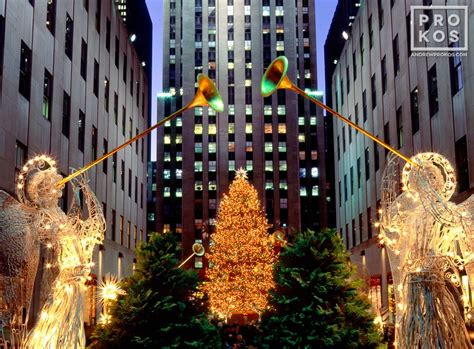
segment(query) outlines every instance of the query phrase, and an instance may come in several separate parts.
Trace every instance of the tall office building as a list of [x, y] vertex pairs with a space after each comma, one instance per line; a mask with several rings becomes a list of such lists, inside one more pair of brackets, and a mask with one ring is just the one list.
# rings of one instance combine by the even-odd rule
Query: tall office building
[[[425, 151], [433, 151], [441, 153], [450, 160], [457, 173], [458, 186], [454, 201], [460, 202], [474, 192], [474, 123], [473, 84], [474, 62], [469, 54], [463, 57], [429, 56], [421, 57], [413, 55], [410, 46], [410, 25], [411, 5], [430, 5], [432, 1], [383, 1], [370, 0], [360, 2], [360, 8], [351, 26], [331, 33], [326, 42], [340, 40], [344, 29], [348, 35], [341, 53], [335, 56], [326, 56], [326, 60], [334, 64], [331, 81], [333, 107], [357, 124], [408, 156]], [[368, 283], [370, 297], [377, 311], [393, 313], [393, 283], [385, 249], [378, 244], [377, 231], [373, 224], [379, 217], [382, 173], [386, 162], [387, 151], [363, 135], [337, 120], [334, 125], [337, 228], [351, 253], [351, 257]], [[468, 0], [448, 1], [448, 5], [470, 5]], [[474, 45], [473, 35], [469, 35], [469, 45]], [[474, 20], [472, 10], [469, 15], [469, 21]]]
[[218, 115], [206, 108], [195, 108], [160, 129], [158, 138], [157, 181], [157, 206], [155, 217], [158, 231], [180, 231], [183, 235], [184, 254], [188, 254], [195, 240], [206, 240], [213, 229], [219, 202], [234, 177], [234, 171], [241, 167], [248, 171], [250, 180], [257, 189], [273, 229], [300, 229], [308, 227], [315, 229], [326, 225], [325, 175], [324, 165], [324, 127], [321, 113], [314, 105], [290, 92], [280, 91], [265, 99], [260, 96], [260, 82], [266, 67], [279, 55], [287, 55], [290, 64], [288, 75], [301, 88], [314, 91], [316, 87], [316, 55], [314, 1], [302, 0], [293, 1], [273, 0], [165, 0], [164, 5], [164, 50], [163, 89], [170, 97], [159, 101], [160, 118], [180, 108], [193, 98], [196, 88], [195, 82], [198, 74], [203, 73], [215, 80], [225, 102], [226, 110]]
[[[79, 168], [121, 144], [147, 127], [148, 103], [148, 86], [144, 71], [122, 19], [111, 1], [35, 0], [8, 0], [0, 2], [0, 58], [1, 62], [0, 107], [0, 189], [14, 194], [15, 177], [18, 170], [29, 157], [43, 153], [51, 154], [57, 161], [59, 169], [64, 176], [73, 168]], [[141, 140], [88, 171], [91, 186], [102, 204], [107, 223], [106, 239], [95, 255], [94, 275], [99, 279], [107, 272], [124, 276], [132, 272], [135, 245], [144, 238], [146, 231], [146, 190], [147, 152], [146, 140]], [[87, 310], [86, 321], [93, 324], [96, 317], [94, 302], [90, 302]], [[67, 185], [61, 205], [66, 210], [72, 197], [71, 186]], [[91, 300], [95, 300], [93, 286], [89, 288]]]

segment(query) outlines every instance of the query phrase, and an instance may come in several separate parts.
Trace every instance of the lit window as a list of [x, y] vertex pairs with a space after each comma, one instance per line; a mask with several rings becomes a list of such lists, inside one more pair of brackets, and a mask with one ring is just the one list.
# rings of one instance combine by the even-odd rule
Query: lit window
[[312, 187], [312, 196], [319, 196], [319, 186], [316, 185]]
[[170, 127], [171, 126], [171, 122], [169, 121], [165, 122], [165, 126], [164, 124], [165, 127]]
[[268, 6], [263, 6], [262, 13], [263, 16], [270, 16], [270, 7]]
[[312, 169], [311, 167], [311, 177], [314, 178], [318, 178], [319, 176], [319, 169], [317, 167], [313, 167]]
[[266, 160], [265, 163], [265, 171], [271, 171], [269, 172], [273, 171], [273, 164], [272, 160]]
[[317, 124], [317, 120], [316, 116], [311, 116], [310, 119], [310, 125], [314, 126], [315, 125]]
[[286, 180], [281, 180], [279, 184], [279, 188], [282, 190], [286, 190], [288, 189], [287, 182]]
[[217, 186], [216, 181], [209, 181], [209, 189], [210, 191], [214, 191], [217, 190]]
[[253, 161], [251, 160], [246, 160], [246, 170], [248, 171], [252, 171], [253, 169]]
[[181, 162], [182, 160], [182, 152], [177, 152], [176, 155], [176, 161]]
[[202, 181], [196, 181], [195, 184], [195, 191], [202, 191], [203, 189], [203, 185]]
[[305, 155], [306, 155], [305, 151], [299, 151], [299, 159], [301, 160], [305, 160]]
[[164, 155], [164, 161], [166, 162], [170, 162], [171, 160], [170, 152], [165, 152]]
[[286, 152], [286, 142], [279, 142], [278, 147], [278, 151], [281, 152]]
[[265, 152], [270, 152], [270, 154], [273, 150], [273, 144], [270, 142], [265, 142]]
[[299, 134], [298, 137], [298, 141], [302, 143], [305, 142], [305, 135], [303, 134]]
[[216, 151], [217, 147], [215, 142], [212, 142], [208, 144], [208, 152], [211, 153], [216, 153]]
[[235, 142], [229, 142], [228, 145], [228, 151], [231, 152], [235, 152]]
[[196, 143], [195, 146], [195, 153], [202, 153], [203, 149], [203, 147], [202, 143]]
[[228, 69], [234, 69], [234, 63], [233, 62], [229, 62], [228, 65]]
[[300, 178], [306, 178], [306, 169], [304, 168], [300, 168], [299, 170], [299, 174]]
[[252, 106], [250, 105], [246, 105], [246, 115], [252, 115]]
[[182, 170], [180, 169], [176, 169], [175, 173], [176, 177], [176, 179], [181, 179], [182, 177]]
[[275, 15], [278, 16], [282, 16], [284, 15], [284, 11], [283, 6], [277, 6], [275, 11]]
[[286, 171], [287, 169], [287, 164], [286, 160], [280, 160], [279, 163], [279, 170], [282, 171]]
[[276, 44], [276, 51], [284, 51], [284, 42], [282, 41], [277, 41]]
[[176, 127], [182, 127], [182, 121], [181, 117], [177, 117], [179, 118], [176, 118]]
[[302, 116], [298, 117], [298, 125], [300, 126], [304, 126], [305, 122], [304, 117], [300, 117]]
[[284, 105], [278, 105], [277, 108], [277, 114], [280, 115], [286, 115], [286, 106]]
[[244, 49], [247, 50], [251, 50], [251, 41], [249, 40], [245, 40], [244, 45]]
[[266, 105], [264, 107], [264, 115], [272, 115], [272, 106]]
[[209, 161], [208, 165], [209, 167], [209, 172], [215, 172], [216, 170], [216, 161]]
[[279, 123], [278, 126], [278, 133], [281, 134], [286, 134], [286, 124], [284, 123]]
[[307, 196], [307, 192], [306, 187], [300, 187], [300, 196]]
[[288, 202], [287, 198], [280, 198], [280, 207], [281, 209], [285, 209], [288, 208]]
[[229, 171], [235, 171], [235, 160], [230, 160], [229, 163]]
[[245, 81], [245, 85], [246, 87], [250, 87], [252, 84], [252, 80], [250, 79], [246, 79]]
[[[198, 107], [194, 108], [194, 115], [197, 116], [202, 116], [203, 114], [203, 108], [201, 107]], [[180, 117], [179, 119], [181, 119]]]
[[216, 124], [209, 124], [208, 127], [208, 134], [211, 135], [215, 135], [216, 133]]
[[273, 180], [269, 179], [267, 179], [265, 183], [265, 190], [273, 190]]
[[245, 5], [244, 8], [244, 15], [251, 15], [250, 8], [252, 8], [248, 5]]
[[227, 12], [228, 16], [233, 16], [234, 12], [234, 7], [232, 6], [227, 6]]
[[178, 197], [182, 197], [182, 188], [176, 188], [176, 191], [175, 196]]
[[165, 135], [164, 138], [164, 144], [171, 144], [171, 136], [169, 135]]
[[182, 144], [182, 135], [176, 135], [175, 140], [176, 144]]
[[272, 132], [272, 124], [270, 123], [266, 123], [264, 126], [264, 133], [269, 134], [273, 133]]
[[228, 105], [228, 114], [231, 115], [235, 115], [235, 105]]
[[252, 152], [253, 150], [253, 143], [251, 141], [247, 141], [246, 144], [246, 146], [245, 151], [248, 152]]
[[202, 161], [195, 161], [194, 164], [194, 168], [195, 172], [202, 172], [203, 168], [203, 164]]
[[317, 160], [318, 158], [318, 154], [317, 150], [312, 150], [311, 153], [311, 160]]
[[170, 197], [171, 192], [171, 188], [169, 187], [164, 187], [164, 197]]
[[234, 49], [234, 43], [233, 39], [231, 42], [229, 39], [228, 44], [228, 49], [229, 51], [233, 51]]
[[203, 128], [202, 124], [196, 124], [194, 129], [194, 133], [197, 135], [202, 135], [203, 129]]
[[247, 134], [251, 134], [253, 130], [252, 125], [251, 123], [246, 123], [245, 132]]
[[170, 179], [171, 175], [171, 170], [169, 169], [165, 169], [163, 172], [163, 178], [166, 179]]
[[235, 133], [235, 124], [233, 123], [229, 123], [228, 126], [228, 133], [231, 134]]
[[311, 74], [310, 70], [305, 70], [305, 79], [309, 79], [311, 78]]

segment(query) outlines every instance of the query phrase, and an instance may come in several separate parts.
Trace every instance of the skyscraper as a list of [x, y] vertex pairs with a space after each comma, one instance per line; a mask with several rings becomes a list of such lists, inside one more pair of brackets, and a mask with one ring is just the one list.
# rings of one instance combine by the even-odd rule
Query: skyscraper
[[[407, 156], [411, 156], [419, 152], [433, 151], [443, 154], [455, 168], [457, 176], [457, 192], [453, 198], [454, 202], [461, 202], [474, 192], [474, 153], [471, 145], [474, 140], [472, 115], [474, 110], [471, 96], [474, 92], [472, 82], [473, 61], [471, 56], [418, 56], [413, 54], [410, 43], [410, 16], [414, 10], [411, 6], [420, 5], [430, 6], [431, 1], [382, 1], [371, 0], [359, 2], [360, 8], [350, 25], [330, 32], [327, 43], [340, 41], [344, 29], [347, 34], [347, 39], [338, 53], [328, 51], [326, 57], [328, 64], [333, 61], [333, 69], [328, 71], [332, 93], [333, 108]], [[335, 121], [334, 126], [337, 228], [351, 253], [351, 258], [368, 282], [370, 298], [376, 311], [390, 310], [393, 315], [393, 283], [385, 249], [378, 244], [377, 230], [373, 224], [380, 218], [381, 181], [388, 151], [340, 121]], [[450, 1], [448, 5], [469, 5], [469, 0]], [[474, 41], [469, 34], [470, 44]], [[472, 22], [472, 12], [469, 18]]]
[[[0, 77], [0, 162], [0, 189], [13, 193], [17, 171], [29, 157], [42, 153], [49, 153], [57, 160], [59, 168], [64, 177], [73, 168], [80, 168], [147, 128], [148, 102], [148, 84], [141, 62], [129, 38], [127, 30], [113, 2], [99, 1], [45, 0], [27, 1], [4, 1], [0, 6], [0, 56], [2, 73]], [[144, 238], [146, 231], [146, 192], [147, 148], [145, 138], [88, 171], [91, 187], [102, 204], [107, 223], [106, 239], [95, 256], [94, 276], [99, 278], [108, 272], [124, 276], [132, 272], [135, 245]], [[66, 211], [72, 197], [71, 186], [67, 184], [61, 204]], [[95, 322], [96, 309], [92, 301], [86, 312], [86, 322]], [[92, 286], [89, 290], [91, 299], [95, 299]]]
[[260, 96], [260, 81], [266, 67], [279, 55], [286, 55], [290, 63], [288, 75], [298, 86], [311, 92], [316, 89], [316, 55], [314, 1], [303, 0], [291, 1], [275, 0], [165, 0], [164, 5], [164, 50], [163, 87], [167, 97], [159, 101], [159, 118], [168, 115], [190, 101], [194, 94], [197, 74], [204, 73], [215, 80], [226, 104], [226, 110], [218, 115], [211, 110], [200, 108], [188, 112], [159, 130], [158, 137], [156, 226], [158, 231], [176, 230], [183, 234], [183, 245], [186, 255], [196, 240], [206, 240], [212, 231], [220, 198], [226, 191], [236, 168], [245, 168], [258, 191], [273, 229], [285, 229], [318, 228], [326, 225], [325, 173], [324, 168], [324, 129], [321, 113], [314, 105], [290, 92], [280, 91], [265, 99]]

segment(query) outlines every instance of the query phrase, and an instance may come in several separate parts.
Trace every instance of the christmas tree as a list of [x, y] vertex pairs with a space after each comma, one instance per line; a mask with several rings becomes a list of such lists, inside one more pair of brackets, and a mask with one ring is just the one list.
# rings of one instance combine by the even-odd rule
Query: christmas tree
[[317, 233], [310, 231], [298, 234], [294, 242], [281, 253], [279, 262], [275, 265], [275, 289], [271, 292], [270, 299], [271, 310], [263, 314], [261, 328], [261, 348], [376, 348], [380, 340], [368, 300], [360, 294], [357, 282], [352, 279], [353, 271], [349, 265], [349, 258], [341, 240], [333, 229]]
[[94, 342], [90, 348], [220, 348], [220, 340], [217, 330], [205, 317], [206, 303], [202, 298], [197, 299], [196, 294], [198, 283], [198, 277], [196, 271], [177, 268], [180, 260], [179, 236], [170, 233], [166, 234], [154, 234], [150, 237], [150, 241], [141, 245], [137, 251], [138, 263], [134, 275], [122, 283], [124, 294], [118, 296], [118, 300], [110, 306], [110, 319], [107, 325], [98, 325], [92, 338]]
[[248, 181], [245, 170], [238, 170], [235, 179], [230, 186], [228, 195], [224, 195], [219, 208], [215, 232], [211, 236], [210, 254], [208, 255], [209, 267], [206, 273], [208, 281], [203, 284], [203, 291], [208, 295], [211, 312], [221, 318], [228, 318], [233, 314], [259, 314], [266, 309], [267, 305], [268, 292], [274, 285], [272, 274], [275, 256], [267, 234], [268, 224], [256, 190]]

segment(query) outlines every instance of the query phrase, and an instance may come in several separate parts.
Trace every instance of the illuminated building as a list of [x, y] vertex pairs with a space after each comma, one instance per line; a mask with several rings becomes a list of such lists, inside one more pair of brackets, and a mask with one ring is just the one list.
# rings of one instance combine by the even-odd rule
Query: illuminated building
[[248, 171], [249, 179], [256, 188], [272, 226], [270, 230], [326, 227], [326, 181], [324, 167], [324, 128], [321, 112], [311, 103], [283, 91], [264, 100], [261, 96], [259, 86], [264, 70], [277, 55], [286, 55], [290, 61], [289, 77], [303, 89], [316, 90], [316, 55], [314, 1], [300, 0], [295, 3], [281, 0], [233, 0], [223, 1], [209, 0], [185, 1], [165, 0], [164, 5], [163, 98], [159, 98], [158, 111], [159, 118], [168, 115], [189, 101], [195, 93], [196, 74], [204, 73], [215, 80], [226, 104], [226, 110], [218, 115], [199, 108], [170, 123], [158, 132], [156, 209], [155, 213], [156, 231], [180, 231], [183, 235], [184, 254], [188, 255], [195, 240], [205, 240], [212, 231], [220, 199], [227, 190], [235, 170], [241, 167]]
[[[339, 51], [326, 51], [326, 64], [330, 90], [332, 107], [409, 157], [420, 152], [432, 151], [440, 153], [450, 161], [455, 168], [458, 185], [453, 201], [460, 203], [473, 192], [474, 182], [473, 119], [474, 107], [470, 98], [473, 93], [472, 79], [473, 61], [470, 57], [418, 57], [412, 54], [409, 41], [411, 5], [430, 5], [432, 1], [361, 1], [357, 14], [350, 23], [336, 28], [337, 18], [333, 22], [333, 28], [326, 41], [326, 45], [337, 42], [341, 45]], [[385, 166], [387, 152], [370, 140], [338, 121], [334, 121], [334, 153], [335, 165], [337, 228], [362, 276], [368, 281], [370, 298], [374, 300], [377, 310], [393, 310], [393, 283], [385, 248], [378, 247], [377, 230], [374, 224], [379, 218], [381, 177]], [[471, 3], [466, 0], [449, 1], [447, 5], [467, 5]], [[349, 33], [347, 42], [342, 36], [343, 29]]]
[[[0, 109], [0, 188], [13, 194], [15, 175], [26, 159], [36, 154], [47, 153], [54, 157], [63, 176], [70, 172], [71, 168], [78, 168], [119, 145], [147, 127], [148, 105], [148, 83], [141, 61], [129, 39], [127, 29], [112, 2], [102, 1], [43, 0], [29, 1], [5, 1], [0, 8], [0, 56], [2, 71], [0, 87], [1, 104]], [[132, 272], [135, 244], [143, 240], [146, 233], [146, 187], [147, 147], [146, 140], [142, 140], [88, 171], [91, 187], [102, 204], [107, 222], [106, 241], [95, 254], [94, 275], [99, 278], [106, 273], [125, 276]], [[69, 184], [62, 197], [62, 206], [65, 210], [73, 198]], [[97, 319], [93, 302], [88, 305], [86, 321], [91, 324]], [[34, 311], [38, 311], [39, 292], [35, 292]]]

